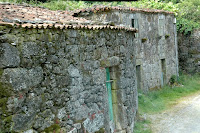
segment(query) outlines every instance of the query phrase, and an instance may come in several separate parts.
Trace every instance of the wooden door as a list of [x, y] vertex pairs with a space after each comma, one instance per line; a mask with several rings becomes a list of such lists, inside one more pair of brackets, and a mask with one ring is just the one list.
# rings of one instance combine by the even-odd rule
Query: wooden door
[[108, 95], [109, 110], [110, 121], [111, 121], [115, 120], [113, 118], [113, 112], [112, 97], [111, 83], [110, 74], [110, 69], [108, 68], [106, 68], [106, 84]]

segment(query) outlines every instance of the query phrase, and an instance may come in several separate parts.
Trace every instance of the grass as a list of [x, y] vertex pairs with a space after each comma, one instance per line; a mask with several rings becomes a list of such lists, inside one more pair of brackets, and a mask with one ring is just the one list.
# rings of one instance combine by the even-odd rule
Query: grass
[[[138, 92], [139, 112], [141, 115], [146, 114], [154, 114], [168, 109], [175, 104], [176, 104], [176, 101], [182, 97], [186, 96], [191, 95], [199, 91], [200, 91], [200, 75], [193, 75], [193, 76], [185, 74], [181, 74], [178, 80], [178, 81], [175, 82], [176, 86], [174, 87], [168, 85], [158, 90], [147, 92], [149, 93], [145, 94], [141, 91]], [[147, 133], [151, 133], [150, 127], [149, 129], [148, 126], [150, 123], [150, 121], [146, 120], [143, 119], [139, 116], [135, 126], [134, 133], [140, 133], [138, 132]]]
[[149, 128], [149, 124], [152, 123], [148, 120], [139, 120], [135, 123], [134, 132], [135, 133], [151, 133], [151, 129]]
[[142, 113], [157, 113], [162, 111], [168, 108], [172, 105], [173, 105], [175, 101], [182, 97], [192, 94], [198, 91], [200, 91], [200, 75], [196, 75], [190, 76], [192, 75], [181, 74], [178, 80], [175, 84], [179, 83], [179, 86], [171, 87], [173, 86], [165, 86], [162, 88], [158, 90], [147, 92], [149, 93], [145, 94], [140, 91], [138, 92], [139, 94], [138, 98], [139, 100], [139, 111]]

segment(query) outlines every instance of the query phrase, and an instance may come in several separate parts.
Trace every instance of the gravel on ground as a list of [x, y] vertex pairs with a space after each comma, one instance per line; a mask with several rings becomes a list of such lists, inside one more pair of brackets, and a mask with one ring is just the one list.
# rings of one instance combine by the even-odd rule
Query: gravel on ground
[[169, 109], [165, 111], [158, 114], [149, 115], [147, 116], [151, 121], [151, 128], [153, 133], [200, 133], [200, 92], [197, 93], [197, 94], [190, 96], [189, 96], [182, 98], [178, 101], [177, 100], [177, 104], [173, 106]]

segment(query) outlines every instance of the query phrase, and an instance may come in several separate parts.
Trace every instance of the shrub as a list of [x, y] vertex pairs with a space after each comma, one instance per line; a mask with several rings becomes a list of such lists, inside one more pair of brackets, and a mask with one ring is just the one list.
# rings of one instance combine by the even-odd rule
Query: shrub
[[176, 75], [172, 75], [169, 81], [170, 85], [172, 85], [176, 83], [177, 81], [177, 76]]

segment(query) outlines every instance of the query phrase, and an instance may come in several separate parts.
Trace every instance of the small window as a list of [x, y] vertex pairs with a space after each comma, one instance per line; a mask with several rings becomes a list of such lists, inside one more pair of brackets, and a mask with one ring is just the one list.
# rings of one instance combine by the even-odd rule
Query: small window
[[159, 23], [158, 26], [159, 26], [158, 29], [159, 35], [162, 36], [164, 35], [164, 29], [165, 31], [164, 27], [165, 23], [163, 18], [160, 18], [158, 22]]
[[134, 22], [135, 24], [135, 19], [132, 19], [132, 27], [134, 27], [135, 28]]
[[[132, 19], [131, 22], [131, 26], [134, 28], [139, 29], [138, 20], [139, 19]], [[135, 33], [135, 36], [138, 37], [138, 33]]]

